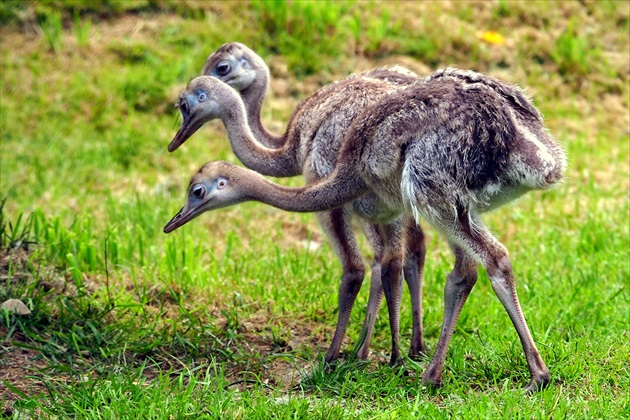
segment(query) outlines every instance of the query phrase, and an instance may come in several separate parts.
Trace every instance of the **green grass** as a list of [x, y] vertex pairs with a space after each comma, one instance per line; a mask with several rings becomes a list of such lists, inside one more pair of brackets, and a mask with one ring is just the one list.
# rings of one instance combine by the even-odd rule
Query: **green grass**
[[[452, 417], [475, 418], [620, 418], [630, 416], [629, 327], [629, 174], [628, 3], [614, 2], [549, 4], [544, 2], [450, 3], [217, 3], [205, 7], [193, 2], [52, 2], [1, 2], [2, 41], [1, 45], [0, 244], [0, 301], [18, 297], [32, 310], [30, 317], [0, 312], [0, 391], [4, 415], [58, 418], [435, 418]], [[566, 183], [552, 192], [533, 193], [484, 219], [510, 251], [526, 318], [554, 380], [549, 389], [527, 398], [519, 390], [529, 377], [518, 339], [484, 272], [464, 309], [447, 356], [443, 389], [432, 392], [417, 383], [429, 360], [405, 361], [405, 370], [386, 367], [389, 337], [385, 305], [377, 318], [371, 361], [357, 362], [350, 357], [359, 337], [368, 287], [361, 292], [352, 315], [343, 359], [332, 373], [324, 369], [322, 359], [335, 326], [340, 267], [312, 215], [289, 214], [258, 204], [247, 204], [205, 215], [168, 236], [161, 229], [182, 205], [188, 179], [206, 160], [235, 160], [220, 124], [209, 124], [173, 155], [165, 151], [180, 122], [173, 103], [187, 81], [199, 73], [208, 54], [226, 41], [243, 41], [261, 54], [270, 65], [275, 83], [265, 104], [264, 120], [279, 133], [296, 104], [318, 87], [353, 71], [400, 61], [418, 71], [448, 65], [484, 71], [527, 88], [545, 116], [548, 128], [566, 148], [570, 161]], [[444, 280], [454, 260], [442, 238], [428, 228], [428, 254], [423, 292], [425, 335], [432, 354], [442, 322]], [[411, 333], [408, 296], [404, 296], [401, 326], [404, 353]], [[487, 44], [476, 35], [490, 29], [506, 37], [503, 45]], [[302, 178], [279, 181], [301, 186]], [[370, 250], [362, 239], [367, 262]]]

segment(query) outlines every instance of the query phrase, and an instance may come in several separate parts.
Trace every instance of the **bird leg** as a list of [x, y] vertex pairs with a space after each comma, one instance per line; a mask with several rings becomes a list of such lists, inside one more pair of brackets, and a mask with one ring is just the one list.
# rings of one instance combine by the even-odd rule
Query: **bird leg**
[[357, 358], [364, 360], [369, 356], [369, 347], [374, 328], [375, 321], [383, 295], [383, 290], [381, 278], [382, 265], [381, 264], [383, 249], [382, 239], [376, 225], [366, 223], [362, 223], [364, 232], [372, 247], [374, 252], [374, 257], [371, 272], [371, 280], [370, 289], [365, 318], [362, 329], [361, 335], [364, 339], [357, 353]]
[[339, 310], [337, 326], [330, 346], [325, 358], [326, 363], [333, 361], [338, 358], [349, 320], [352, 308], [362, 284], [364, 274], [364, 270], [344, 270], [339, 290], [338, 301], [338, 306]]
[[[485, 267], [491, 282], [494, 291], [506, 310], [519, 336], [525, 355], [530, 373], [530, 383], [525, 387], [526, 393], [532, 393], [547, 386], [550, 380], [550, 373], [543, 361], [537, 349], [522, 313], [515, 286], [513, 270], [506, 249], [492, 235], [475, 214], [471, 216], [466, 212], [461, 210], [458, 215], [458, 223], [451, 226], [447, 233], [452, 243], [456, 242], [462, 250], [456, 252], [456, 256], [464, 252], [471, 258], [481, 261]], [[423, 378], [424, 382], [434, 383], [438, 380], [443, 365], [446, 347], [442, 348], [439, 342], [436, 354]], [[467, 283], [470, 287], [462, 287], [449, 290], [450, 278], [445, 291], [445, 326], [447, 322], [446, 301], [458, 299], [447, 296], [458, 292], [467, 296], [474, 283], [470, 277]], [[465, 296], [461, 302], [459, 309], [463, 306]], [[453, 322], [453, 328], [456, 321], [456, 317]]]
[[371, 280], [370, 291], [367, 306], [366, 314], [362, 329], [361, 335], [364, 339], [357, 353], [357, 358], [363, 360], [367, 359], [369, 355], [369, 349], [371, 338], [373, 334], [376, 316], [377, 316], [383, 295], [383, 289], [381, 277], [382, 266], [380, 261], [375, 258], [371, 270]]
[[338, 320], [331, 344], [325, 357], [327, 363], [334, 361], [338, 358], [349, 320], [352, 308], [362, 284], [365, 271], [360, 253], [352, 231], [350, 216], [344, 208], [338, 208], [331, 211], [317, 213], [320, 224], [329, 237], [331, 245], [341, 260], [343, 272], [338, 297]]
[[384, 263], [381, 279], [385, 296], [388, 306], [389, 319], [392, 339], [392, 349], [389, 366], [395, 366], [400, 358], [399, 342], [400, 304], [402, 292], [402, 262], [401, 258], [395, 257]]
[[[412, 314], [412, 324], [413, 328], [409, 356], [416, 358], [425, 352], [422, 330], [422, 276], [426, 252], [424, 234], [421, 228], [413, 219], [409, 218], [406, 222], [406, 251], [403, 270], [411, 296]], [[371, 286], [366, 315], [361, 334], [366, 337], [356, 355], [360, 359], [366, 359], [369, 354], [369, 347], [379, 306], [383, 295], [383, 290], [381, 278], [381, 262], [382, 256], [375, 250], [382, 249], [382, 239], [374, 225], [365, 225], [365, 232], [370, 241], [375, 252], [375, 256], [372, 268]]]
[[486, 268], [494, 291], [506, 310], [519, 336], [526, 358], [530, 374], [530, 383], [525, 387], [525, 391], [530, 394], [546, 387], [550, 381], [550, 373], [539, 353], [534, 342], [522, 312], [516, 290], [513, 271], [511, 264], [506, 252], [502, 249], [503, 253], [498, 252], [490, 258], [486, 264]]
[[546, 387], [550, 381], [550, 374], [537, 349], [523, 315], [517, 294], [512, 266], [507, 252], [503, 245], [498, 242], [479, 220], [475, 218], [474, 230], [466, 226], [464, 239], [469, 243], [470, 249], [477, 251], [479, 258], [485, 267], [495, 293], [506, 310], [517, 332], [524, 351], [530, 373], [530, 381], [524, 390], [529, 394]]
[[412, 218], [408, 218], [406, 230], [406, 251], [403, 270], [405, 279], [408, 286], [411, 297], [412, 313], [412, 335], [409, 353], [409, 357], [414, 358], [418, 358], [427, 351], [426, 350], [423, 339], [422, 318], [422, 288], [423, 272], [426, 254], [425, 237], [422, 229]]
[[384, 257], [382, 263], [381, 281], [388, 306], [388, 310], [392, 341], [392, 349], [390, 361], [390, 366], [395, 366], [400, 359], [399, 340], [400, 304], [402, 293], [402, 273], [404, 253], [403, 248], [404, 242], [400, 223], [392, 223], [383, 225], [381, 230], [385, 245]]
[[428, 385], [438, 387], [442, 385], [442, 372], [445, 360], [447, 349], [453, 334], [455, 327], [463, 306], [477, 280], [477, 264], [459, 247], [452, 245], [453, 250], [456, 258], [455, 265], [452, 272], [447, 276], [447, 280], [444, 291], [444, 318], [441, 332], [434, 355], [422, 378], [422, 382]]

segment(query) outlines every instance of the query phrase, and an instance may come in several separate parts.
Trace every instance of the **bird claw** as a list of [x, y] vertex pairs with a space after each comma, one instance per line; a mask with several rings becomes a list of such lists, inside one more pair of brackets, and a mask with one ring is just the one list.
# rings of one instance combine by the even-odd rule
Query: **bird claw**
[[338, 360], [336, 359], [332, 359], [334, 360], [327, 361], [325, 360], [324, 362], [323, 369], [326, 374], [333, 372], [337, 367], [338, 363]]
[[429, 378], [425, 376], [422, 377], [421, 384], [427, 388], [433, 390], [439, 389], [443, 387], [443, 382], [441, 378]]
[[426, 358], [428, 355], [424, 347], [419, 347], [421, 348], [411, 348], [408, 354], [409, 359], [413, 360], [414, 361], [420, 361]]
[[526, 385], [523, 389], [527, 395], [532, 395], [539, 391], [540, 391], [548, 387], [550, 383], [550, 376], [548, 373], [536, 378], [532, 378], [527, 386]]

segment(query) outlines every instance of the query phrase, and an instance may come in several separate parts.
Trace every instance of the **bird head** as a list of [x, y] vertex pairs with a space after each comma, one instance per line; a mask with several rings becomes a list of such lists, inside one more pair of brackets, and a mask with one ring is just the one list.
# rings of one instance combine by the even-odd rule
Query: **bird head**
[[191, 179], [189, 184], [187, 200], [185, 206], [168, 222], [164, 228], [164, 233], [169, 233], [184, 225], [204, 212], [229, 206], [246, 200], [247, 196], [238, 189], [238, 176], [236, 173], [238, 169], [236, 166], [224, 161], [216, 161], [205, 164]]
[[219, 80], [215, 78], [207, 76], [200, 76], [190, 81], [184, 92], [181, 93], [176, 104], [183, 118], [181, 126], [168, 147], [169, 152], [173, 152], [200, 128], [207, 122], [216, 119], [221, 119], [233, 106], [233, 101], [240, 101], [240, 99], [235, 91]]
[[217, 78], [230, 86], [237, 91], [242, 92], [248, 88], [257, 78], [261, 78], [260, 73], [268, 73], [267, 67], [263, 60], [255, 53], [250, 49], [241, 43], [234, 42], [225, 44], [212, 54], [207, 59], [202, 72], [203, 75], [208, 75]]

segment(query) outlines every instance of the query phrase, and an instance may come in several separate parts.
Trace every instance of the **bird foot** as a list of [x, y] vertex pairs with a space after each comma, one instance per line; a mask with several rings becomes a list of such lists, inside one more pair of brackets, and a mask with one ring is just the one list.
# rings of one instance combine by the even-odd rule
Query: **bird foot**
[[394, 347], [391, 354], [389, 364], [390, 367], [394, 367], [398, 366], [402, 364], [402, 359], [399, 352], [397, 347]]
[[424, 346], [420, 346], [422, 347], [414, 348], [415, 347], [410, 348], [408, 355], [409, 358], [414, 361], [419, 361], [425, 359], [428, 355]]
[[443, 381], [441, 376], [441, 372], [438, 374], [434, 374], [436, 373], [429, 370], [427, 370], [423, 375], [421, 380], [421, 384], [430, 389], [437, 389], [443, 387]]
[[330, 364], [326, 363], [323, 369], [325, 374], [329, 374], [333, 372], [336, 368], [336, 364]]
[[355, 355], [356, 359], [361, 360], [367, 360], [369, 356], [370, 352], [369, 347], [365, 346], [361, 346], [358, 350]]
[[443, 381], [441, 380], [426, 379], [423, 377], [422, 381], [421, 379], [421, 384], [427, 388], [431, 390], [435, 390], [440, 389], [443, 387]]
[[338, 365], [338, 359], [334, 358], [336, 359], [328, 360], [324, 359], [323, 369], [326, 374], [333, 372], [337, 367]]
[[548, 387], [550, 383], [550, 376], [549, 372], [544, 372], [536, 377], [532, 377], [528, 385], [523, 388], [527, 395], [531, 395]]

